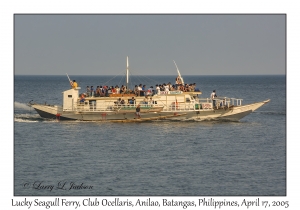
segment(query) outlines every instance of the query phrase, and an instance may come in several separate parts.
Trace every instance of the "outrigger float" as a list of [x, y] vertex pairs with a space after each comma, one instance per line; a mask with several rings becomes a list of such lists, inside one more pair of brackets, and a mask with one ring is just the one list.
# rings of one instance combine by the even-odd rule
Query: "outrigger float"
[[[242, 99], [223, 97], [219, 97], [215, 98], [215, 107], [212, 99], [208, 98], [200, 98], [201, 92], [164, 91], [160, 91], [160, 93], [153, 95], [151, 104], [144, 104], [145, 96], [136, 96], [133, 94], [111, 94], [107, 97], [86, 97], [84, 102], [80, 102], [79, 91], [82, 88], [79, 87], [67, 90], [63, 92], [63, 106], [56, 105], [38, 104], [31, 102], [28, 105], [35, 109], [41, 117], [46, 118], [64, 120], [97, 121], [126, 122], [138, 122], [158, 120], [162, 119], [179, 120], [214, 120], [237, 121], [259, 108], [270, 101], [270, 99], [264, 101], [242, 105]], [[141, 118], [137, 118], [136, 113], [136, 105], [140, 105]], [[122, 104], [116, 104], [117, 98], [121, 98], [128, 103]], [[129, 104], [132, 97], [136, 97], [134, 104]], [[127, 58], [127, 88], [128, 86], [128, 56]], [[179, 75], [182, 80], [180, 73], [175, 62], [176, 67]]]

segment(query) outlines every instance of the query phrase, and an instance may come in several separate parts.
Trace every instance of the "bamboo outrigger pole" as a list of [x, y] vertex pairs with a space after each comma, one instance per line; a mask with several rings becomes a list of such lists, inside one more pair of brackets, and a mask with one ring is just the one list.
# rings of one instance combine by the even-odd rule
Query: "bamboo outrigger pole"
[[178, 75], [180, 77], [182, 84], [183, 85], [184, 85], [184, 81], [182, 77], [181, 76], [180, 72], [177, 66], [175, 61], [173, 60], [175, 65], [177, 69]]
[[72, 88], [72, 83], [73, 83], [69, 77], [67, 73], [66, 74], [69, 80], [71, 86]]

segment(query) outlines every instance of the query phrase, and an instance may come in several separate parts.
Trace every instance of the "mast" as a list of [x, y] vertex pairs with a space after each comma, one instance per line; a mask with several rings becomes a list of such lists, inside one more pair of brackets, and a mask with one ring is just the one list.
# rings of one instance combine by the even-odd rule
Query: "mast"
[[126, 77], [126, 91], [128, 91], [128, 80], [129, 72], [129, 68], [128, 55], [127, 58], [127, 64]]
[[175, 61], [173, 60], [175, 65], [177, 69], [178, 75], [180, 78], [183, 85], [184, 85], [184, 81], [182, 77], [181, 76], [180, 72], [177, 66]]

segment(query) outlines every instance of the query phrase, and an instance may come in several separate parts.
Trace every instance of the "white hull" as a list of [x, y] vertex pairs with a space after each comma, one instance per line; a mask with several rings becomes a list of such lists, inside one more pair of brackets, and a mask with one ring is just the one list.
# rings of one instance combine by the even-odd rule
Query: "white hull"
[[37, 104], [30, 105], [39, 113], [41, 117], [54, 119], [67, 120], [95, 121], [120, 121], [124, 122], [129, 121], [140, 121], [162, 119], [169, 118], [167, 119], [178, 120], [223, 120], [238, 121], [249, 114], [270, 101], [269, 99], [265, 101], [259, 102], [241, 106], [235, 106], [228, 108], [210, 109], [186, 110], [156, 111], [158, 112], [141, 111], [141, 119], [137, 119], [137, 117], [133, 111], [129, 112], [113, 111], [63, 111], [62, 107], [58, 106], [43, 105]]
[[240, 106], [236, 106], [229, 108], [225, 109], [221, 108], [222, 109], [208, 110], [188, 111], [189, 112], [179, 111], [174, 113], [179, 114], [186, 113], [186, 115], [185, 116], [181, 116], [174, 118], [171, 119], [176, 120], [195, 120], [199, 121], [204, 120], [215, 120], [234, 121], [238, 121], [259, 108], [270, 101], [271, 100], [265, 100], [267, 101], [258, 102], [246, 105]]

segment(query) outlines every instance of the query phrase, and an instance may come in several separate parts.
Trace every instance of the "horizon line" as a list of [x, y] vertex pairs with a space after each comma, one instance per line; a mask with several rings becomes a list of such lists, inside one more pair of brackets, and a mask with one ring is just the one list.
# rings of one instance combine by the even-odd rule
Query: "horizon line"
[[[192, 74], [184, 75], [183, 73], [183, 76], [285, 76], [288, 74], [231, 74], [225, 75], [219, 74], [221, 75], [215, 74], [212, 75], [206, 74], [201, 75], [197, 74]], [[54, 75], [46, 74], [14, 74], [14, 76], [66, 76], [63, 74], [52, 74]], [[89, 75], [73, 74], [71, 74], [69, 75], [76, 76], [117, 76], [112, 74], [110, 75], [97, 75], [93, 74]], [[146, 75], [139, 74], [141, 75], [130, 75], [133, 76], [174, 76], [176, 74], [164, 75], [150, 75], [144, 74]], [[119, 76], [125, 76], [123, 75], [116, 75]]]

